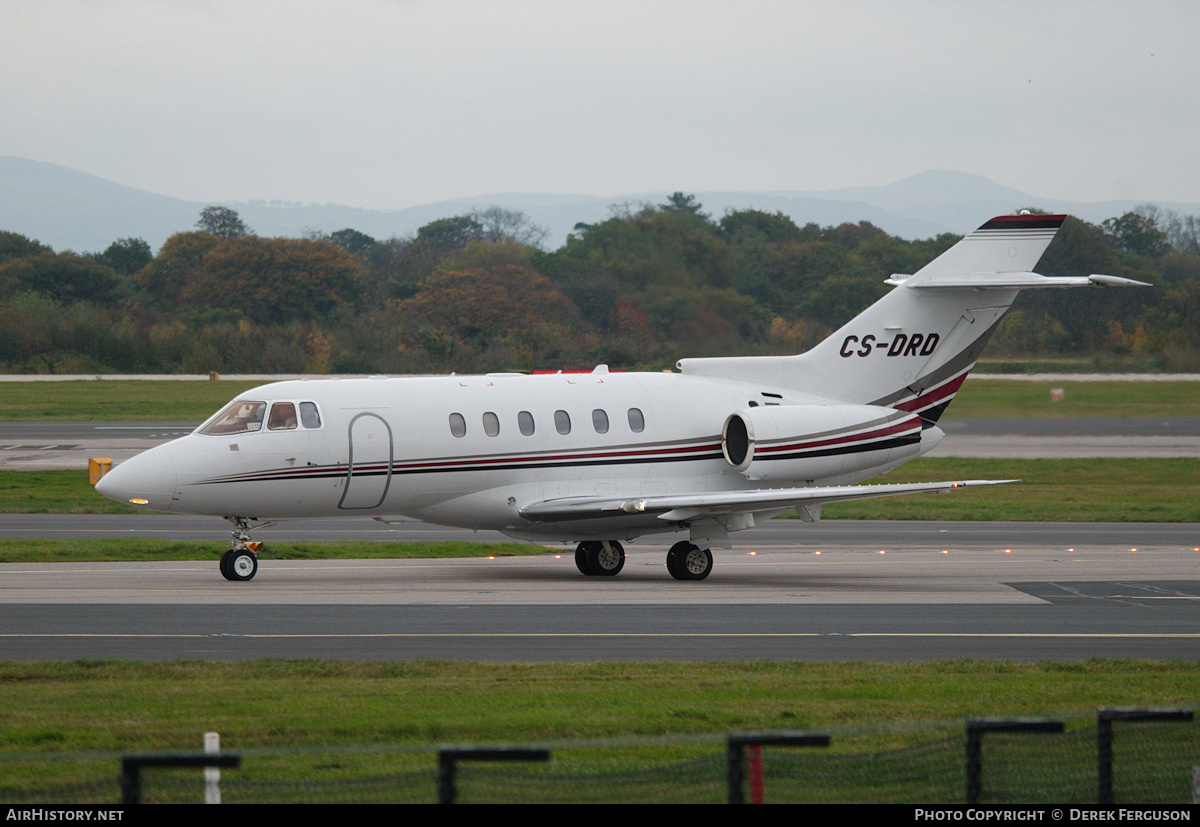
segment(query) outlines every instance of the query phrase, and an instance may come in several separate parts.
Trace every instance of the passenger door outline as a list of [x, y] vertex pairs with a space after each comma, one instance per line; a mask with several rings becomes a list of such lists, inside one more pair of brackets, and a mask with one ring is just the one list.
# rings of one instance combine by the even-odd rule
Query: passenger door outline
[[[392, 430], [382, 416], [371, 412], [363, 412], [353, 417], [348, 426], [347, 434], [349, 451], [345, 486], [337, 508], [344, 510], [363, 510], [376, 508], [383, 503], [390, 487], [394, 454], [394, 444]], [[365, 418], [376, 419], [383, 427], [387, 436], [386, 457], [379, 457], [378, 443], [373, 440], [375, 431], [365, 430], [375, 424], [370, 422], [360, 423]], [[386, 466], [381, 486], [376, 478], [381, 475], [377, 472], [365, 471], [360, 473], [355, 481], [355, 463], [365, 467], [385, 462]], [[354, 497], [350, 496], [353, 489]], [[356, 447], [358, 456], [356, 461]]]

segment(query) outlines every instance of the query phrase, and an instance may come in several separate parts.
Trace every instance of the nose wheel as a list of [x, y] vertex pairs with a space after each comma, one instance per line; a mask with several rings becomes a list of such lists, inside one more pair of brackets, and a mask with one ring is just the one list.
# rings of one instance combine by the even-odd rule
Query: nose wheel
[[258, 568], [257, 555], [250, 548], [242, 549], [232, 548], [223, 554], [220, 563], [220, 570], [225, 579], [233, 581], [248, 581], [254, 577]]
[[229, 581], [249, 581], [257, 574], [258, 565], [257, 555], [262, 547], [262, 542], [252, 542], [248, 533], [249, 525], [245, 518], [229, 518], [234, 524], [230, 549], [222, 555], [219, 566], [221, 574]]

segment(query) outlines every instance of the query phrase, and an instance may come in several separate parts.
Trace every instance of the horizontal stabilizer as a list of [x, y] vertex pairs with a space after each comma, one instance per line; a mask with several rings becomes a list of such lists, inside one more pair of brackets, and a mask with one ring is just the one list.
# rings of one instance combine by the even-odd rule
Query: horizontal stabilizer
[[736, 513], [745, 513], [845, 501], [920, 493], [943, 493], [966, 488], [1010, 483], [1018, 480], [968, 480], [970, 481], [838, 486], [755, 490], [658, 496], [630, 499], [566, 498], [543, 501], [520, 509], [521, 517], [536, 522], [557, 522], [611, 517], [618, 514], [651, 514], [668, 521], [687, 521]]
[[893, 275], [886, 283], [921, 289], [962, 288], [991, 289], [1017, 289], [1083, 287], [1130, 287], [1153, 286], [1147, 283], [1114, 276], [1095, 274], [1084, 277], [1048, 277], [1032, 272], [984, 272], [961, 276], [921, 279], [910, 276]]

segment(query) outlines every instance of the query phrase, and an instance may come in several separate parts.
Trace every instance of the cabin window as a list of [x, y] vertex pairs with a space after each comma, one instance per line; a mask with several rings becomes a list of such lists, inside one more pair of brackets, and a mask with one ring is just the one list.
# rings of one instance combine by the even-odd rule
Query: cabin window
[[557, 410], [554, 415], [555, 426], [558, 433], [565, 435], [569, 434], [571, 430], [571, 425], [570, 418], [566, 411], [562, 410]]
[[301, 422], [304, 428], [309, 429], [316, 429], [321, 427], [321, 421], [318, 409], [315, 403], [311, 402], [301, 402], [299, 407]]
[[297, 419], [295, 405], [290, 402], [277, 402], [272, 405], [267, 427], [271, 430], [289, 430], [297, 428]]
[[484, 431], [487, 436], [494, 437], [499, 434], [500, 428], [498, 416], [492, 412], [485, 412], [482, 417]]
[[452, 413], [449, 417], [450, 430], [453, 436], [461, 438], [466, 435], [466, 424], [465, 419], [460, 413]]
[[645, 424], [643, 413], [639, 408], [630, 408], [628, 411], [628, 423], [632, 432], [640, 433], [644, 430]]
[[267, 408], [266, 403], [258, 401], [235, 400], [211, 420], [200, 432], [209, 435], [224, 435], [251, 432], [260, 430]]
[[535, 430], [535, 424], [534, 419], [531, 413], [527, 411], [522, 411], [518, 413], [518, 421], [519, 429], [522, 435], [528, 436], [533, 434]]
[[608, 433], [609, 423], [607, 413], [601, 409], [595, 409], [592, 413], [593, 424], [596, 432], [600, 434]]

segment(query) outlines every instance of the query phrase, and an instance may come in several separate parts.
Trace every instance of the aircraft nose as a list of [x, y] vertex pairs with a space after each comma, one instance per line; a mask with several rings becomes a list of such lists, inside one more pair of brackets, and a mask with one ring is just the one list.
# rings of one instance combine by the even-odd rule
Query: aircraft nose
[[158, 446], [135, 456], [119, 464], [99, 480], [94, 489], [101, 495], [118, 502], [149, 510], [168, 511], [176, 493], [176, 468], [173, 457], [166, 446]]

